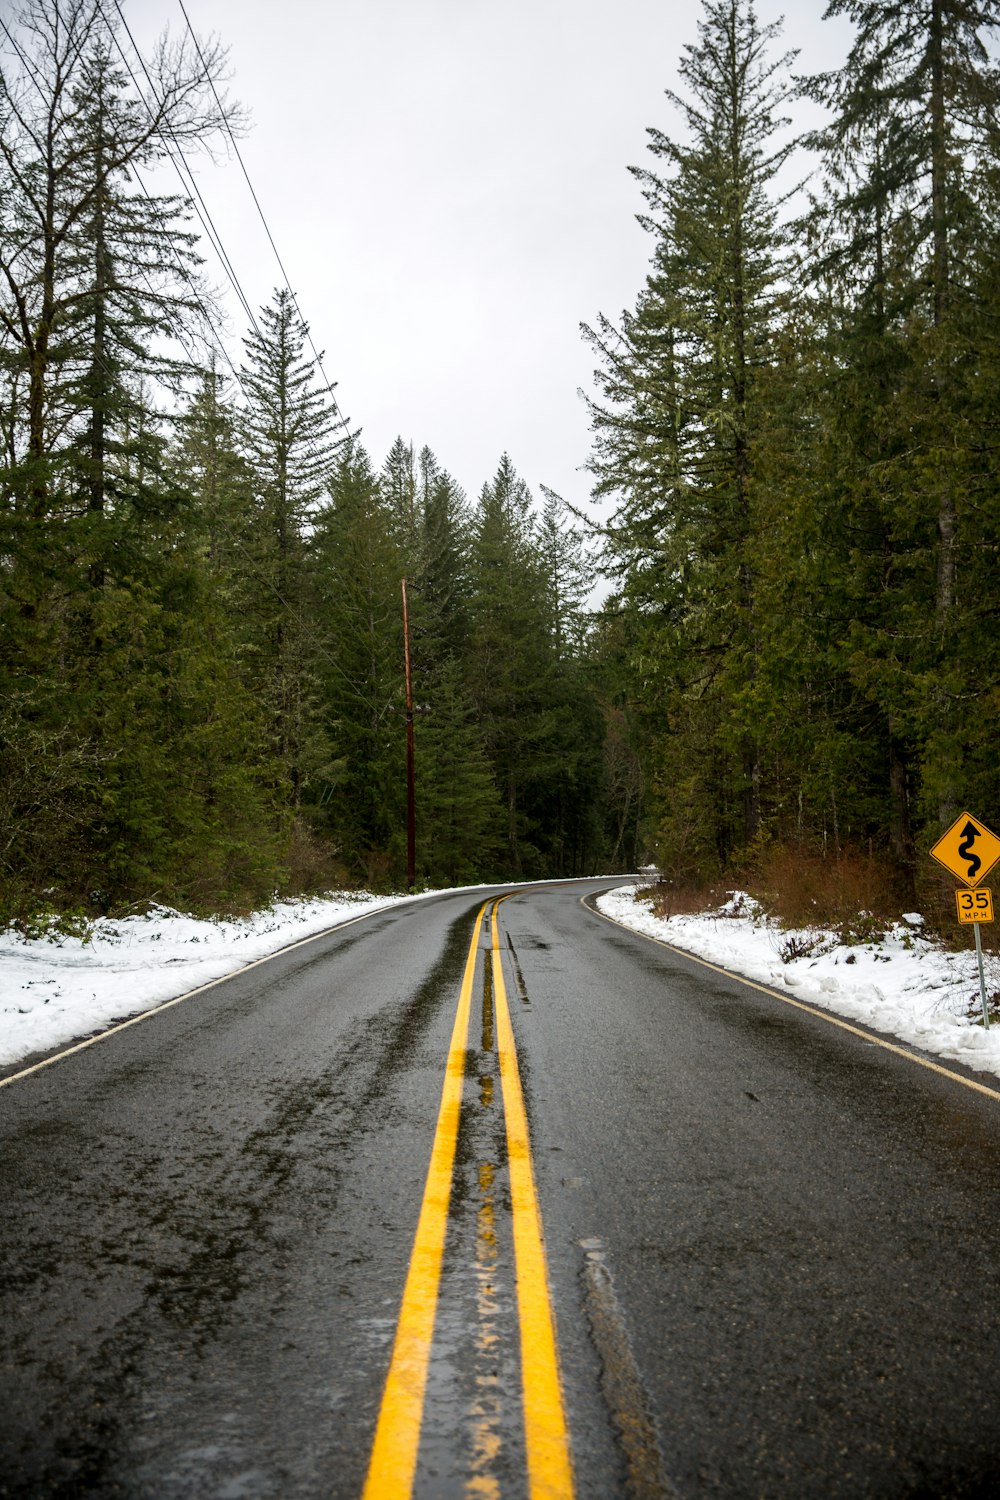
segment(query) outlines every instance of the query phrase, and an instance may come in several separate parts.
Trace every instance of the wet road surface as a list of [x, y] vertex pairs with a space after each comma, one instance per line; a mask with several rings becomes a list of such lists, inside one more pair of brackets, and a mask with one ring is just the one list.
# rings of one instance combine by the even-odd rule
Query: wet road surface
[[[575, 1495], [585, 1497], [987, 1496], [1000, 1484], [998, 1265], [1000, 1101], [941, 1075], [603, 921], [580, 903], [595, 882], [521, 892], [503, 902], [472, 939], [487, 892], [442, 897], [382, 913], [298, 948], [0, 1091], [0, 1312], [0, 1496], [361, 1497], [382, 1406], [432, 1153], [439, 1146], [444, 1076], [464, 974], [472, 981], [432, 1346], [424, 1370], [414, 1496], [527, 1497], [529, 1468], [548, 1441], [538, 1398], [522, 1403], [522, 1367], [536, 1358], [537, 1328], [520, 1306], [525, 1286], [510, 1130], [512, 1080], [502, 1069], [502, 998], [510, 1014], [544, 1239]], [[368, 1498], [393, 1493], [391, 1475]]]

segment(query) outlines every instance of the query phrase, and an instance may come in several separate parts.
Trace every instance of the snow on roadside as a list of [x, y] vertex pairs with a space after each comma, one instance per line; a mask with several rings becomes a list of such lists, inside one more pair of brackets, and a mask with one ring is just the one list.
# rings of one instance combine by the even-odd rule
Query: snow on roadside
[[[12, 929], [0, 933], [0, 1067], [59, 1047], [235, 971], [290, 944], [356, 917], [414, 898], [344, 892], [334, 898], [281, 902], [248, 918], [201, 920], [161, 907], [146, 916], [96, 921], [85, 937], [25, 938]], [[632, 884], [598, 897], [598, 908], [615, 920], [762, 983], [828, 1009], [935, 1054], [1000, 1076], [1000, 1024], [986, 1033], [981, 1026], [974, 952], [946, 953], [921, 935], [919, 917], [910, 916], [878, 942], [843, 945], [828, 931], [787, 932], [768, 922], [749, 897], [737, 894], [720, 910], [696, 916], [656, 917]], [[987, 956], [987, 988], [991, 994], [1000, 989], [1000, 959]]]
[[12, 929], [0, 932], [0, 1066], [13, 1064], [34, 1053], [44, 1052], [85, 1036], [227, 974], [288, 945], [356, 917], [413, 898], [345, 892], [336, 898], [277, 902], [271, 908], [245, 919], [198, 919], [161, 907], [147, 915], [95, 921], [85, 938], [53, 934], [53, 938], [25, 938]]
[[[626, 926], [775, 989], [897, 1038], [922, 1050], [1000, 1076], [1000, 1024], [994, 1023], [987, 1033], [982, 1026], [975, 952], [946, 952], [921, 934], [921, 917], [911, 913], [878, 941], [843, 945], [833, 933], [821, 930], [791, 932], [770, 922], [751, 897], [735, 892], [725, 906], [709, 913], [661, 918], [652, 913], [650, 895], [633, 887], [602, 894], [595, 903], [603, 913]], [[996, 956], [987, 955], [987, 993], [993, 995], [1000, 986]]]

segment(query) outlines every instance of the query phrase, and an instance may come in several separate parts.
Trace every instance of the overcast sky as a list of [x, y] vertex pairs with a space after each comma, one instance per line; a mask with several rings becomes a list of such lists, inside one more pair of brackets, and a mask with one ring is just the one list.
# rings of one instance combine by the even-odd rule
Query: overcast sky
[[[396, 434], [430, 448], [473, 497], [506, 451], [534, 491], [542, 481], [578, 504], [589, 496], [587, 415], [577, 388], [589, 385], [593, 361], [579, 334], [579, 323], [632, 305], [646, 270], [651, 243], [634, 219], [643, 202], [626, 166], [644, 161], [647, 125], [674, 130], [676, 119], [663, 91], [674, 84], [682, 47], [695, 39], [699, 8], [672, 0], [484, 0], [284, 0], [184, 0], [197, 32], [218, 34], [231, 50], [232, 93], [248, 107], [253, 125], [240, 147], [293, 286], [341, 402], [379, 466]], [[268, 301], [280, 275], [236, 161], [197, 165], [199, 184], [252, 306]], [[784, 46], [798, 47], [803, 71], [832, 66], [844, 55], [848, 35], [842, 24], [821, 21], [825, 0], [759, 0], [762, 21], [785, 15]], [[184, 27], [178, 0], [129, 0], [122, 6], [142, 50], [166, 27]], [[229, 341], [237, 358], [245, 320], [232, 312]]]

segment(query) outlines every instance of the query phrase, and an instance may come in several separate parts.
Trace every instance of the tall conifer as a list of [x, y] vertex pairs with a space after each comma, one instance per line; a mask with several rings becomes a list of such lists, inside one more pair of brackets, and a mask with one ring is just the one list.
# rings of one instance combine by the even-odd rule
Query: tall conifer
[[602, 399], [591, 406], [597, 442], [594, 463], [601, 489], [624, 496], [611, 528], [626, 592], [641, 610], [637, 688], [667, 725], [684, 773], [671, 770], [670, 739], [661, 740], [664, 836], [686, 841], [689, 816], [679, 811], [685, 785], [706, 849], [724, 856], [756, 836], [764, 813], [762, 748], [754, 725], [761, 648], [755, 565], [755, 454], [768, 420], [759, 393], [759, 374], [770, 358], [782, 264], [782, 238], [777, 221], [775, 178], [789, 155], [780, 110], [790, 91], [789, 56], [770, 56], [779, 26], [762, 26], [747, 0], [716, 0], [706, 5], [697, 44], [687, 48], [679, 68], [686, 92], [667, 94], [681, 115], [682, 131], [675, 137], [655, 128], [648, 132], [657, 170], [634, 169], [649, 207], [643, 222], [656, 239], [652, 270], [634, 313], [618, 332], [606, 321], [589, 335], [603, 362], [597, 376]]

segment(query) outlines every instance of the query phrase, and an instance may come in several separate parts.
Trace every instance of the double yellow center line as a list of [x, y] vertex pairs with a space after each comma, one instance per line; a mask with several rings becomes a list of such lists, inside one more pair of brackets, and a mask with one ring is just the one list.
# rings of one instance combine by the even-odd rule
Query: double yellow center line
[[[465, 1073], [469, 1022], [482, 926], [490, 903], [486, 901], [476, 917], [451, 1038], [432, 1153], [362, 1500], [409, 1500], [416, 1469], [450, 1203]], [[532, 1500], [573, 1500], [573, 1481], [542, 1232], [524, 1101], [504, 981], [495, 901], [491, 921], [493, 993], [509, 1167], [521, 1356], [522, 1388], [529, 1494]]]

